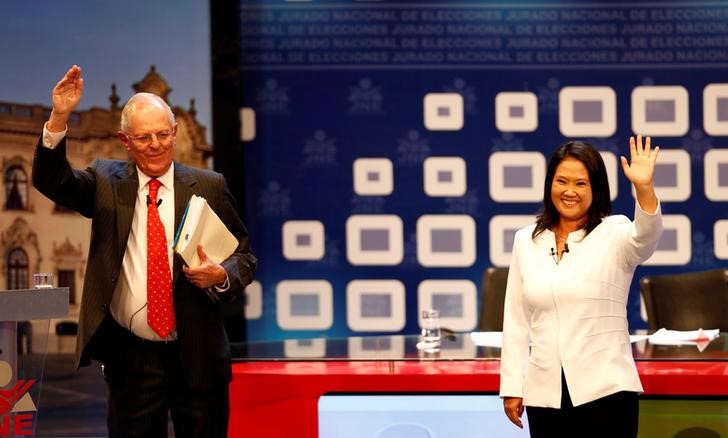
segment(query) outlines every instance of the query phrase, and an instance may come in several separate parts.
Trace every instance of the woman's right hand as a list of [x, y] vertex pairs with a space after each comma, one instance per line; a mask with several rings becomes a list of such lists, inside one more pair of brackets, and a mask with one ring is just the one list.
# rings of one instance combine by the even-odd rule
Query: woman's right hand
[[523, 399], [519, 397], [504, 397], [503, 401], [504, 405], [504, 409], [506, 414], [510, 421], [520, 428], [524, 428], [521, 419], [524, 409], [523, 403]]

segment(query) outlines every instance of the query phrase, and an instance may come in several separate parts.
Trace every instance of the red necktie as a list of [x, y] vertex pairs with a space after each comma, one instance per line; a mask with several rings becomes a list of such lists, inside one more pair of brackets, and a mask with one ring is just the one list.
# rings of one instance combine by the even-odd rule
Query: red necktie
[[149, 183], [149, 195], [147, 209], [147, 298], [148, 305], [147, 314], [148, 325], [162, 338], [166, 338], [175, 326], [175, 318], [172, 299], [172, 293], [171, 274], [169, 265], [165, 230], [159, 215], [157, 201], [158, 190], [161, 184], [159, 180], [152, 178]]

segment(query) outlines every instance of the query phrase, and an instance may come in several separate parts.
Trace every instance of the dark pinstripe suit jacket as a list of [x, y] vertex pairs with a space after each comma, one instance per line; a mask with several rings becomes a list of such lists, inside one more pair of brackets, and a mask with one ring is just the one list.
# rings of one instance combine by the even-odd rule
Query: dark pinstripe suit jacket
[[[107, 160], [95, 160], [86, 170], [73, 169], [66, 158], [66, 139], [55, 148], [46, 148], [39, 142], [36, 148], [33, 166], [33, 184], [42, 193], [53, 201], [92, 219], [92, 233], [84, 282], [77, 346], [77, 366], [88, 365], [91, 359], [103, 360], [107, 351], [117, 347], [109, 344], [100, 325], [109, 312], [112, 295], [120, 275], [121, 265], [131, 227], [138, 185], [136, 166], [131, 161]], [[173, 269], [173, 283], [174, 305], [183, 374], [192, 388], [204, 389], [231, 380], [230, 348], [223, 324], [223, 307], [243, 300], [244, 287], [252, 281], [257, 260], [250, 251], [247, 231], [237, 213], [234, 200], [222, 175], [213, 171], [191, 168], [175, 162], [174, 180], [175, 206], [175, 231], [179, 225], [186, 205], [192, 194], [203, 196], [239, 241], [236, 251], [222, 263], [230, 279], [230, 290], [218, 295], [223, 299], [215, 303], [201, 290], [186, 280], [179, 259], [175, 257]]]

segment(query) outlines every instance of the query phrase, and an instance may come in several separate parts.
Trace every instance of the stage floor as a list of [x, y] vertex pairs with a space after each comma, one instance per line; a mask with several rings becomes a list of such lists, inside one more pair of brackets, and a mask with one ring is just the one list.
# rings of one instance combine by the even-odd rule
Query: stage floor
[[[73, 354], [49, 354], [46, 359], [45, 374], [41, 391], [39, 406], [39, 412], [36, 436], [46, 438], [69, 438], [106, 437], [106, 385], [97, 364], [75, 371], [73, 364], [74, 358]], [[175, 437], [170, 422], [169, 431], [169, 437]]]

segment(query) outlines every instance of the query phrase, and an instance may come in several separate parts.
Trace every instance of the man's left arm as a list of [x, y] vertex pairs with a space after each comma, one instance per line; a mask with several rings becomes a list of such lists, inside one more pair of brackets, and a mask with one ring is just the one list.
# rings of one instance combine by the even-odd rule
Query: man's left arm
[[217, 264], [204, 256], [204, 248], [201, 248], [200, 258], [202, 263], [198, 268], [182, 267], [188, 280], [195, 285], [203, 289], [208, 288], [216, 293], [218, 297], [224, 300], [232, 299], [243, 294], [245, 288], [253, 279], [257, 264], [257, 260], [251, 251], [248, 232], [237, 212], [236, 203], [222, 175], [215, 174], [219, 179], [219, 183], [214, 186], [219, 188], [207, 198], [209, 203], [229, 230], [238, 240], [238, 246], [228, 258]]

